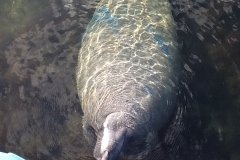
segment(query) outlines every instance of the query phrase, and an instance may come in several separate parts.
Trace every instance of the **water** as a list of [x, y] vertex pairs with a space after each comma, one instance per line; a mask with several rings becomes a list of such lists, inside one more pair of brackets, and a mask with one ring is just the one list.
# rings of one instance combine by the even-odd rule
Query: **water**
[[[82, 35], [96, 7], [97, 1], [77, 0], [44, 0], [40, 1], [34, 0], [0, 0], [0, 112], [0, 151], [14, 152], [28, 159], [37, 160], [71, 159], [90, 160], [92, 154], [82, 134], [81, 121], [82, 113], [77, 95], [75, 79], [75, 68]], [[191, 76], [191, 82], [188, 87], [194, 97], [184, 120], [186, 128], [178, 159], [193, 159], [206, 160], [210, 159], [227, 160], [236, 160], [240, 159], [239, 145], [240, 141], [240, 124], [239, 120], [240, 114], [240, 29], [240, 2], [231, 0], [170, 0], [173, 7], [173, 14], [176, 22], [182, 55], [187, 58], [184, 68], [188, 71], [185, 76]]]

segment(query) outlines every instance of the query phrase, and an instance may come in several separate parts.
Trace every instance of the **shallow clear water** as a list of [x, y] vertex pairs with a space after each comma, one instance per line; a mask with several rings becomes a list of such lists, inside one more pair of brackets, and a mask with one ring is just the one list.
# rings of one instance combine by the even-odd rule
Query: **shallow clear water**
[[[34, 0], [0, 0], [0, 133], [0, 151], [14, 152], [28, 159], [50, 160], [59, 159], [84, 160], [93, 159], [90, 151], [82, 134], [81, 121], [82, 113], [77, 96], [75, 77], [75, 71], [81, 38], [96, 6], [97, 1], [79, 0], [44, 0], [40, 1]], [[188, 86], [194, 96], [184, 121], [187, 132], [182, 137], [182, 146], [179, 159], [193, 159], [206, 160], [210, 159], [227, 160], [236, 160], [240, 159], [239, 145], [240, 141], [240, 120], [240, 34], [240, 2], [231, 0], [215, 0], [211, 1], [203, 0], [170, 0], [173, 7], [173, 13], [178, 29], [179, 43], [181, 47], [181, 52], [186, 58], [185, 69], [192, 72], [186, 76], [192, 76], [192, 81]]]

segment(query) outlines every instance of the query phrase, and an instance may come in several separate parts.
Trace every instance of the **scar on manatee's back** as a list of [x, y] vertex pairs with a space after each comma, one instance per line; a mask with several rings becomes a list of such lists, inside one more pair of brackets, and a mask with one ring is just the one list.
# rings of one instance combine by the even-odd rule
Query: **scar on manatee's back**
[[167, 45], [166, 46], [165, 42], [160, 34], [154, 34], [154, 39], [156, 40], [159, 45], [161, 49], [165, 55], [169, 55], [169, 49]]
[[161, 49], [164, 55], [165, 54], [167, 56], [171, 55], [170, 54], [169, 47], [167, 44], [167, 43], [165, 39], [167, 38], [165, 38], [160, 34], [156, 34], [155, 32], [155, 28], [154, 26], [150, 24], [151, 25], [147, 26], [146, 31], [147, 33], [152, 34], [154, 39]]
[[118, 28], [119, 27], [118, 18], [112, 15], [111, 10], [105, 5], [101, 6], [101, 7], [97, 9], [92, 18], [92, 22], [97, 23], [104, 23], [110, 26], [113, 30], [114, 31], [116, 31]]

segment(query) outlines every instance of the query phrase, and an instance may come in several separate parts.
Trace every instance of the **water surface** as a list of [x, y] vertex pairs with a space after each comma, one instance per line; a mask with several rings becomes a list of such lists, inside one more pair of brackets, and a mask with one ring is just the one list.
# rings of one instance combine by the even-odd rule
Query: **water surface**
[[[78, 52], [81, 45], [81, 39], [98, 1], [78, 0], [44, 0], [40, 1], [34, 0], [0, 0], [0, 133], [0, 151], [14, 152], [28, 159], [37, 160], [61, 160], [65, 159], [78, 160], [92, 160], [92, 154], [82, 134], [81, 121], [82, 112], [76, 90], [75, 73]], [[239, 147], [240, 135], [240, 86], [240, 2], [231, 0], [170, 0], [173, 7], [173, 14], [176, 22], [181, 53], [186, 59], [185, 65], [186, 75], [192, 81], [187, 85], [193, 97], [184, 120], [186, 131], [181, 140], [181, 147], [178, 152], [178, 156], [172, 159], [193, 159], [206, 160], [210, 159], [227, 160], [240, 160], [240, 151]]]

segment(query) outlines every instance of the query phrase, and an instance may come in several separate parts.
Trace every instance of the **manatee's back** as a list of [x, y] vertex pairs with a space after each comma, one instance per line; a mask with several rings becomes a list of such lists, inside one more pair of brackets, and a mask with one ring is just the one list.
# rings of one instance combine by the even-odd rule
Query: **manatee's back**
[[95, 128], [101, 128], [103, 121], [108, 114], [113, 112], [120, 111], [128, 113], [140, 123], [146, 123], [153, 122], [149, 125], [156, 125], [160, 126], [168, 120], [174, 109], [174, 103], [176, 94], [177, 60], [178, 53], [176, 48], [174, 24], [172, 18], [170, 6], [168, 0], [102, 0], [87, 28], [86, 32], [83, 38], [82, 45], [79, 56], [79, 62], [77, 76], [78, 91], [82, 105], [85, 120]]

